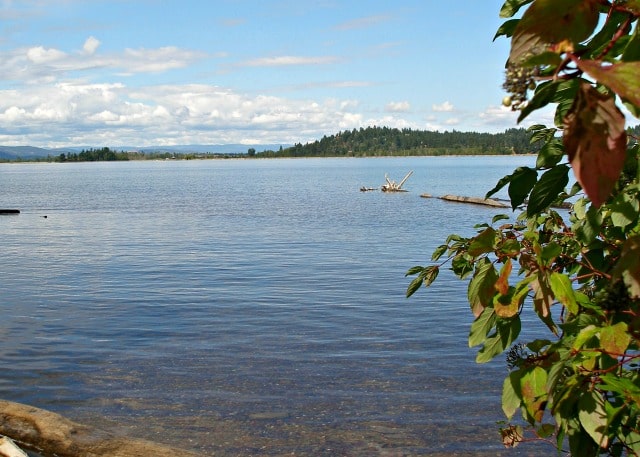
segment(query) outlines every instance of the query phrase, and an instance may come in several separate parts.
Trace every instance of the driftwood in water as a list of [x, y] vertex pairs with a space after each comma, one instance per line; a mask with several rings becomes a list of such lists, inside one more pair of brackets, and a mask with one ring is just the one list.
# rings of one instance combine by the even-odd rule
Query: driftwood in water
[[7, 215], [20, 214], [20, 210], [16, 209], [0, 209], [0, 215]]
[[[443, 200], [464, 203], [475, 204], [494, 207], [501, 208], [508, 208], [509, 206], [503, 203], [496, 200], [491, 199], [487, 199], [475, 197], [470, 197], [450, 195], [443, 195], [445, 196], [437, 197]], [[429, 198], [432, 196], [428, 194], [422, 194], [421, 197], [425, 198]]]
[[386, 184], [381, 185], [381, 190], [384, 192], [406, 192], [406, 190], [403, 190], [402, 187], [404, 184], [413, 173], [411, 170], [402, 180], [399, 184], [394, 181], [390, 180], [386, 173], [385, 176]]

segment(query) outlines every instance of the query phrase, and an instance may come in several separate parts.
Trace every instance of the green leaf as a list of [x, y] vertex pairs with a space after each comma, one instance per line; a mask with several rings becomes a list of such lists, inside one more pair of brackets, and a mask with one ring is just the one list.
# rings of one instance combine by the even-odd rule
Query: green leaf
[[601, 386], [603, 390], [615, 392], [626, 398], [628, 398], [637, 404], [640, 404], [640, 389], [631, 379], [622, 378], [617, 375], [611, 373], [607, 373], [602, 376], [602, 382]]
[[579, 350], [600, 331], [600, 328], [593, 325], [589, 325], [581, 329], [573, 343], [572, 347], [575, 351]]
[[532, 2], [534, 0], [506, 0], [501, 9], [499, 14], [501, 18], [506, 18], [511, 17], [517, 13], [521, 7], [527, 4]]
[[569, 167], [565, 165], [558, 165], [545, 172], [538, 181], [532, 190], [527, 207], [527, 215], [530, 217], [541, 212], [550, 206], [558, 197], [568, 183], [568, 175]]
[[473, 347], [484, 343], [489, 333], [494, 327], [496, 323], [497, 317], [494, 312], [493, 308], [485, 308], [479, 316], [474, 321], [471, 326], [468, 342], [469, 347]]
[[547, 380], [547, 372], [541, 367], [537, 366], [522, 376], [521, 383], [522, 400], [531, 423], [536, 422], [541, 422], [546, 404], [547, 394], [546, 388]]
[[498, 37], [502, 36], [511, 37], [520, 19], [512, 19], [505, 22], [499, 27], [494, 36], [493, 41], [495, 41]]
[[631, 38], [627, 44], [622, 56], [622, 59], [627, 62], [636, 61], [640, 61], [640, 29], [636, 27], [633, 34]]
[[621, 256], [613, 271], [612, 280], [614, 281], [622, 279], [627, 287], [629, 293], [632, 298], [640, 298], [640, 236], [636, 235], [627, 239], [624, 243], [622, 250]]
[[556, 126], [563, 126], [564, 120], [567, 114], [571, 109], [581, 84], [581, 83], [586, 81], [581, 78], [574, 78], [561, 82], [553, 99], [552, 102], [557, 104], [554, 120]]
[[500, 253], [508, 256], [513, 257], [519, 254], [521, 249], [521, 243], [516, 239], [507, 239], [500, 245], [499, 250]]
[[562, 248], [559, 244], [555, 242], [551, 242], [543, 247], [540, 256], [540, 260], [545, 264], [550, 266], [555, 259], [562, 253]]
[[498, 275], [493, 265], [488, 259], [485, 258], [477, 262], [475, 272], [473, 277], [469, 283], [468, 290], [468, 299], [473, 313], [476, 317], [480, 315], [484, 308], [490, 305], [495, 294], [495, 290], [494, 286], [498, 278]]
[[469, 246], [468, 252], [472, 257], [476, 257], [482, 254], [491, 252], [495, 249], [497, 232], [493, 228], [489, 227], [473, 238]]
[[436, 261], [447, 251], [448, 247], [448, 245], [444, 244], [435, 249], [432, 255], [432, 261]]
[[623, 229], [638, 219], [638, 215], [639, 207], [637, 198], [630, 198], [627, 194], [623, 194], [615, 199], [609, 206], [611, 213], [611, 219], [614, 225]]
[[514, 174], [519, 170], [517, 170], [512, 174], [507, 176], [505, 176], [499, 180], [493, 189], [492, 189], [485, 195], [485, 199], [489, 198], [499, 191], [512, 180], [513, 175]]
[[615, 358], [623, 354], [627, 349], [631, 341], [631, 335], [629, 334], [627, 324], [624, 322], [619, 322], [616, 324], [602, 328], [600, 332], [600, 342], [602, 349], [611, 354]]
[[406, 297], [408, 298], [412, 296], [421, 286], [423, 282], [421, 277], [417, 277], [412, 280], [407, 289], [406, 293]]
[[549, 81], [551, 82], [540, 83], [537, 87], [532, 98], [522, 110], [516, 122], [519, 123], [527, 117], [530, 113], [547, 105], [553, 101], [556, 93], [561, 83], [558, 81]]
[[599, 233], [602, 225], [602, 215], [594, 206], [590, 206], [585, 214], [585, 218], [573, 229], [576, 234], [576, 238], [582, 243], [586, 245], [590, 245], [595, 240]]
[[476, 357], [476, 363], [485, 363], [493, 359], [496, 355], [500, 354], [514, 342], [520, 333], [521, 327], [521, 322], [519, 316], [517, 316], [511, 319], [498, 319], [496, 323], [496, 329], [495, 333], [489, 336], [486, 340], [483, 346], [478, 353]]
[[505, 214], [496, 214], [492, 219], [492, 224], [494, 224], [499, 221], [502, 220], [506, 220], [510, 219], [510, 216]]
[[554, 425], [552, 424], [542, 424], [537, 430], [536, 432], [537, 436], [541, 437], [542, 438], [550, 438], [554, 434], [556, 429]]
[[415, 267], [410, 268], [405, 275], [405, 277], [414, 275], [418, 274], [422, 272], [424, 268], [423, 266], [413, 266]]
[[508, 191], [511, 202], [512, 209], [515, 209], [523, 203], [528, 196], [537, 181], [537, 173], [534, 169], [527, 167], [519, 167], [514, 173], [508, 188]]
[[558, 164], [561, 160], [564, 154], [564, 147], [560, 138], [554, 138], [543, 145], [539, 151], [536, 163], [536, 168], [549, 168]]
[[520, 387], [523, 370], [518, 370], [510, 373], [505, 379], [503, 383], [502, 398], [502, 409], [506, 417], [511, 420], [516, 411], [521, 407], [521, 391]]
[[575, 296], [571, 281], [566, 275], [555, 272], [550, 275], [550, 285], [556, 299], [565, 306], [570, 313], [574, 315], [578, 314], [579, 308]]
[[584, 429], [595, 442], [601, 447], [607, 448], [609, 440], [607, 427], [608, 423], [605, 407], [605, 401], [597, 391], [590, 391], [583, 394], [578, 402], [579, 416], [580, 423]]
[[431, 266], [424, 269], [420, 276], [422, 278], [424, 286], [427, 287], [433, 283], [437, 277], [439, 273], [439, 268], [436, 264], [435, 266]]
[[451, 264], [452, 271], [461, 279], [465, 277], [473, 271], [473, 265], [468, 256], [463, 254], [459, 254], [454, 257]]
[[564, 361], [561, 360], [552, 364], [552, 365], [549, 371], [547, 380], [546, 389], [549, 392], [555, 392], [557, 386], [561, 379], [565, 376], [565, 372], [568, 366]]

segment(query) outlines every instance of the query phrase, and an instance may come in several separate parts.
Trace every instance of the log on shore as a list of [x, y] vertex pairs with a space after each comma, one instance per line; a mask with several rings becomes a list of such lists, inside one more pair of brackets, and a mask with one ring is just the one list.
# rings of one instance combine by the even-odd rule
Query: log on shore
[[[445, 196], [437, 197], [443, 200], [464, 203], [474, 204], [499, 208], [510, 208], [507, 204], [491, 199], [487, 199], [475, 197], [470, 197], [451, 195], [443, 195]], [[432, 196], [428, 194], [422, 194], [421, 197], [425, 198], [429, 198]]]
[[165, 457], [198, 457], [199, 454], [159, 444], [144, 440], [127, 438], [96, 429], [73, 422], [57, 414], [27, 405], [8, 401], [0, 400], [0, 434], [4, 435], [19, 443], [21, 447], [35, 451], [45, 456], [72, 457], [140, 457], [144, 456]]

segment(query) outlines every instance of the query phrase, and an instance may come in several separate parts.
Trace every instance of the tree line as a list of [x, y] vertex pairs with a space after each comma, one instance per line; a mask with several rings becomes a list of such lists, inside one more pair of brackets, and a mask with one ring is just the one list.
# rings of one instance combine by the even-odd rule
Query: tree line
[[107, 147], [102, 147], [104, 148], [83, 150], [79, 153], [62, 153], [54, 159], [57, 162], [76, 162], [99, 161], [126, 161], [130, 159], [128, 153], [123, 151], [117, 152]]
[[530, 143], [530, 134], [525, 128], [510, 128], [501, 133], [487, 133], [451, 131], [444, 132], [371, 126], [370, 127], [343, 131], [306, 144], [298, 143], [290, 147], [274, 151], [269, 150], [252, 154], [258, 157], [337, 157], [344, 156], [351, 157], [409, 155], [415, 156], [428, 155], [457, 155], [520, 154], [537, 152], [537, 146]]

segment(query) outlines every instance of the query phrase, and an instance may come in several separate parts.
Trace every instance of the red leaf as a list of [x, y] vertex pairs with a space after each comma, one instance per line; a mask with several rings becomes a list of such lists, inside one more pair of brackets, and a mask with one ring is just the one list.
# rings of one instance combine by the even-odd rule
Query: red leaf
[[495, 284], [495, 290], [502, 295], [507, 295], [509, 290], [509, 285], [508, 281], [512, 270], [512, 265], [511, 260], [512, 259], [508, 258], [500, 272], [499, 278]]
[[607, 200], [619, 176], [625, 162], [627, 140], [624, 115], [617, 107], [613, 98], [599, 92], [588, 83], [584, 82], [579, 90], [573, 105], [564, 120], [564, 132], [563, 141], [576, 178], [594, 205], [598, 207]]

